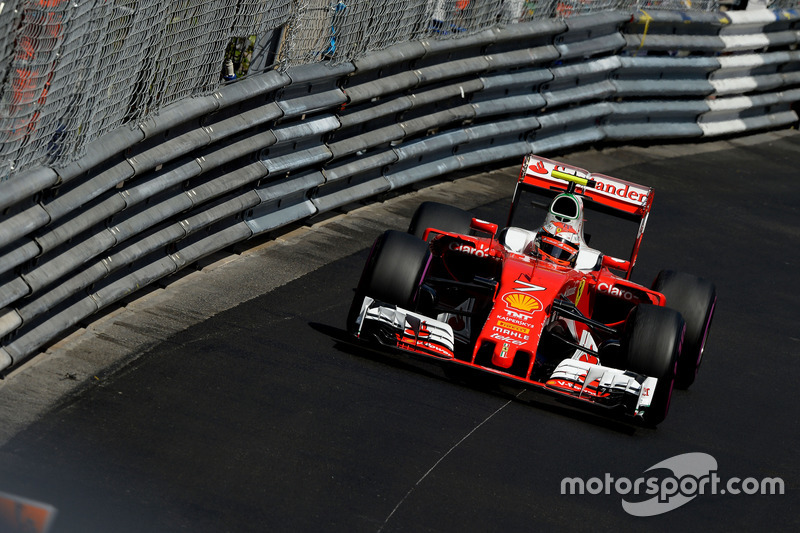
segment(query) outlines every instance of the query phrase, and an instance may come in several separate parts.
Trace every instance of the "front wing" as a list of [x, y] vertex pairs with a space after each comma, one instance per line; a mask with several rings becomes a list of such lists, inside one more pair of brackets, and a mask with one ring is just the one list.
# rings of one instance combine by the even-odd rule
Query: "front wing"
[[555, 395], [605, 408], [621, 410], [627, 415], [642, 418], [651, 403], [654, 390], [658, 383], [657, 379], [632, 372], [600, 365], [576, 358], [562, 360], [544, 381], [529, 380], [506, 372], [499, 368], [482, 366], [455, 357], [456, 342], [453, 330], [450, 324], [365, 297], [357, 322], [356, 336], [362, 341], [378, 343], [383, 346], [411, 353], [430, 357], [474, 368], [521, 382], [530, 388], [536, 388]]
[[361, 312], [357, 320], [358, 327], [357, 336], [377, 341], [384, 345], [419, 354], [450, 360], [454, 359], [455, 342], [453, 330], [450, 325], [394, 306], [386, 305], [366, 297], [362, 305]]

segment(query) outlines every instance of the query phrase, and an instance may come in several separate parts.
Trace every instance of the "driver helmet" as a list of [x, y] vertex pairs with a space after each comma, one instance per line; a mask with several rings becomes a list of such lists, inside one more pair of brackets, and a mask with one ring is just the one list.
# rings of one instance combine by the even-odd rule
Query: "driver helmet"
[[537, 255], [541, 258], [561, 266], [575, 267], [580, 246], [580, 235], [569, 223], [550, 220], [539, 230], [531, 246], [532, 255]]
[[568, 193], [564, 193], [555, 197], [550, 205], [544, 220], [543, 226], [550, 222], [561, 222], [567, 224], [574, 229], [581, 238], [583, 238], [583, 203], [582, 198], [578, 195]]

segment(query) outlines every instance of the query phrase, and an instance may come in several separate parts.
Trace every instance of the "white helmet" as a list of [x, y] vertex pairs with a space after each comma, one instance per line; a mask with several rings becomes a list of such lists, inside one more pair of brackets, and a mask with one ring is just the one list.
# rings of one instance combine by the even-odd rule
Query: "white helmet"
[[540, 229], [531, 245], [530, 254], [562, 266], [574, 267], [576, 263], [581, 241], [579, 234], [569, 223], [558, 221], [549, 221]]

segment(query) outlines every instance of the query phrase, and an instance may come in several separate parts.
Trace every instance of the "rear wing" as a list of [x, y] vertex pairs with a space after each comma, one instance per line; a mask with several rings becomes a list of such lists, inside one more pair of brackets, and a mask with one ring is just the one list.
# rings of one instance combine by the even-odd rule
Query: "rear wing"
[[621, 269], [626, 271], [626, 278], [630, 278], [643, 236], [648, 216], [652, 205], [654, 192], [652, 188], [603, 174], [591, 173], [581, 168], [529, 154], [524, 159], [514, 196], [511, 213], [509, 215], [509, 226], [520, 194], [524, 190], [535, 190], [559, 193], [570, 191], [592, 202], [594, 208], [599, 208], [615, 216], [640, 223], [639, 228], [632, 250], [628, 267]]

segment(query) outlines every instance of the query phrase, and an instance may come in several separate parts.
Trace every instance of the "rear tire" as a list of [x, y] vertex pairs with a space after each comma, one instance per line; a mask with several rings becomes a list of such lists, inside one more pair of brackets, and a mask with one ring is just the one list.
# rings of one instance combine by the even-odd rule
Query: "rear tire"
[[408, 233], [422, 239], [426, 230], [432, 228], [452, 233], [465, 234], [469, 234], [471, 230], [472, 215], [465, 210], [445, 204], [434, 202], [423, 202], [417, 209], [411, 220], [408, 230]]
[[352, 333], [356, 332], [356, 319], [359, 315], [364, 298], [368, 296], [385, 303], [395, 305], [409, 310], [413, 310], [419, 288], [429, 263], [430, 257], [427, 243], [409, 234], [393, 230], [385, 231], [375, 242], [362, 272], [347, 319], [347, 329]]
[[675, 310], [648, 304], [640, 304], [631, 311], [627, 318], [621, 346], [626, 354], [627, 369], [634, 372], [659, 379], [651, 403], [644, 415], [645, 422], [655, 425], [663, 421], [668, 414], [685, 328], [685, 324], [680, 314]]
[[710, 329], [716, 302], [716, 290], [714, 285], [707, 280], [683, 273], [669, 270], [660, 272], [653, 284], [652, 289], [667, 296], [666, 306], [676, 310], [681, 314], [686, 324], [686, 333], [676, 376], [676, 387], [686, 389], [694, 382], [702, 360], [704, 349]]

